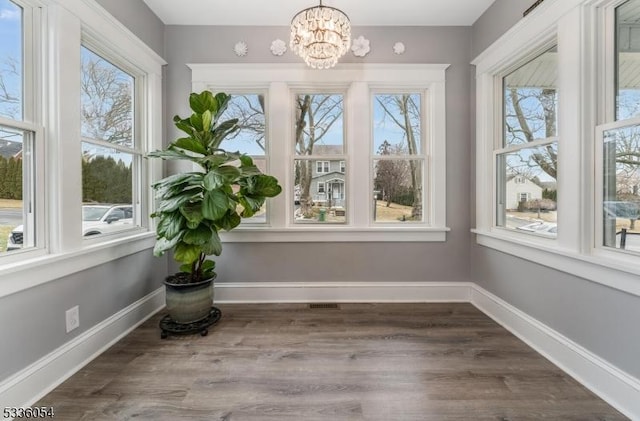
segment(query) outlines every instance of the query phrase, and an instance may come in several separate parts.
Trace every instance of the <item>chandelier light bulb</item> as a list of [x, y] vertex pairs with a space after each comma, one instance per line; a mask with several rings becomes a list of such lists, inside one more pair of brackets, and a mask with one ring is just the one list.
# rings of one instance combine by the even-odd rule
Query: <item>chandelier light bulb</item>
[[301, 57], [308, 66], [317, 69], [327, 69], [336, 65], [340, 57], [344, 56], [351, 46], [351, 27], [349, 19], [345, 13], [338, 9], [322, 5], [322, 0], [320, 0], [320, 5], [302, 10], [292, 18], [291, 26], [290, 47], [293, 52]]

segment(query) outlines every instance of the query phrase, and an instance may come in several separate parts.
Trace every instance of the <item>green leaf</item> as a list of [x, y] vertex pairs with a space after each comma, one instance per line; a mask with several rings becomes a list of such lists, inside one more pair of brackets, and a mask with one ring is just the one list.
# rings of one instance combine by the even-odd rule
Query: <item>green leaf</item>
[[215, 190], [211, 191], [207, 191], [204, 196], [202, 213], [203, 213], [204, 218], [214, 221], [223, 217], [229, 208], [229, 198], [225, 193], [219, 190]]
[[230, 231], [236, 227], [241, 223], [241, 218], [235, 210], [229, 210], [224, 216], [224, 217], [216, 221], [216, 226], [226, 231]]
[[265, 198], [254, 198], [250, 196], [239, 196], [239, 202], [243, 208], [241, 216], [245, 218], [252, 217], [261, 207], [264, 202]]
[[208, 279], [215, 276], [214, 267], [215, 269], [215, 262], [211, 260], [205, 260], [201, 266], [202, 275], [203, 279]]
[[193, 229], [198, 226], [203, 219], [202, 210], [202, 204], [201, 200], [196, 202], [186, 203], [180, 207], [180, 213], [186, 218], [188, 226]]
[[251, 166], [241, 166], [240, 169], [242, 176], [248, 177], [251, 176], [262, 175], [263, 173], [257, 166], [253, 165]]
[[192, 134], [193, 136], [194, 129], [190, 123], [191, 122], [187, 119], [183, 119], [180, 117], [176, 115], [173, 120], [176, 127], [180, 130], [191, 136]]
[[202, 252], [208, 255], [214, 255], [219, 256], [222, 251], [222, 244], [218, 234], [215, 230], [212, 230], [212, 235], [210, 238], [208, 243], [204, 246], [202, 246]]
[[192, 271], [192, 264], [184, 264], [179, 267], [180, 272], [191, 273]]
[[203, 131], [208, 132], [210, 131], [212, 122], [212, 115], [211, 111], [207, 109], [207, 110], [202, 113], [202, 117]]
[[198, 154], [205, 155], [207, 152], [204, 146], [198, 141], [192, 138], [179, 138], [172, 143], [172, 145], [181, 149], [189, 151]]
[[199, 200], [200, 192], [198, 191], [187, 190], [174, 196], [168, 197], [163, 198], [160, 202], [157, 210], [161, 212], [171, 212], [177, 210], [181, 206], [191, 201], [195, 201]]
[[162, 151], [154, 151], [149, 153], [146, 157], [155, 158], [160, 158], [166, 160], [187, 160], [195, 162], [200, 163], [202, 158], [198, 157], [190, 156], [178, 149], [173, 149], [170, 145], [168, 150]]
[[188, 244], [181, 241], [175, 246], [174, 257], [175, 260], [184, 264], [188, 264], [192, 263], [197, 260], [200, 256], [201, 252], [201, 248], [200, 246]]
[[276, 196], [281, 193], [282, 189], [278, 182], [276, 178], [272, 176], [262, 174], [264, 175], [255, 176], [256, 180], [253, 193], [254, 195], [258, 195], [266, 197], [272, 197]]
[[234, 183], [236, 179], [240, 176], [240, 171], [237, 167], [231, 166], [221, 166], [211, 169], [207, 174], [204, 179], [204, 185], [205, 189], [209, 191], [223, 187], [224, 185]]
[[183, 217], [180, 212], [171, 212], [169, 213], [160, 213], [160, 218], [156, 230], [158, 237], [163, 238], [170, 240], [176, 238], [180, 234], [183, 227], [185, 221]]
[[218, 117], [222, 115], [226, 110], [229, 103], [231, 99], [231, 95], [221, 92], [215, 95], [215, 100], [217, 107], [215, 110], [211, 110], [214, 115]]
[[159, 257], [163, 255], [166, 251], [172, 249], [180, 240], [181, 235], [176, 235], [173, 239], [169, 239], [162, 237], [157, 239], [153, 252], [154, 256]]
[[195, 113], [193, 114], [192, 114], [189, 120], [194, 129], [198, 131], [203, 131], [203, 122], [202, 115], [200, 114]]
[[187, 231], [184, 235], [182, 241], [188, 244], [197, 245], [201, 246], [207, 244], [212, 234], [212, 230], [208, 226], [204, 224], [200, 224], [196, 229], [192, 229]]
[[151, 186], [156, 189], [178, 185], [182, 185], [191, 182], [200, 182], [202, 179], [202, 173], [189, 172], [185, 173], [182, 173], [171, 175], [155, 182]]
[[246, 155], [242, 155], [239, 159], [241, 162], [241, 166], [244, 167], [249, 167], [254, 166], [254, 164], [253, 160], [250, 156]]
[[204, 188], [208, 191], [214, 190], [219, 188], [223, 186], [226, 180], [226, 178], [221, 174], [214, 170], [211, 170], [204, 178]]
[[201, 114], [208, 110], [212, 113], [216, 112], [218, 108], [217, 98], [214, 97], [211, 91], [206, 90], [200, 93], [191, 93], [189, 97], [190, 108], [196, 113]]

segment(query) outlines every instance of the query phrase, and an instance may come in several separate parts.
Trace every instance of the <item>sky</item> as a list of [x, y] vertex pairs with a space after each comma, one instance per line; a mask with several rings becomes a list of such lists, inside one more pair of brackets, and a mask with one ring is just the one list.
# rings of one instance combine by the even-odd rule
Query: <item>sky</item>
[[[22, 60], [21, 53], [22, 48], [21, 21], [21, 9], [11, 2], [7, 0], [0, 0], [0, 69], [4, 69], [6, 65], [6, 61], [10, 57], [18, 61], [19, 67], [18, 71], [21, 73]], [[14, 95], [21, 97], [22, 86], [20, 78], [16, 76], [9, 76], [7, 72], [3, 72], [4, 79], [8, 90]], [[17, 115], [10, 110], [6, 103], [0, 101], [0, 115], [7, 116], [14, 118], [20, 118], [19, 114]]]

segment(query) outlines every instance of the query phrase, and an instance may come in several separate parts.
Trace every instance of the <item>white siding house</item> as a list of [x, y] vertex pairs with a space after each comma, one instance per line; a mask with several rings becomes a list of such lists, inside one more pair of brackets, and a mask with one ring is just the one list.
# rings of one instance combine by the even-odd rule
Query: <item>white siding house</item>
[[506, 184], [506, 209], [517, 209], [519, 202], [542, 198], [542, 187], [532, 181], [526, 177], [521, 175], [517, 175], [509, 179]]

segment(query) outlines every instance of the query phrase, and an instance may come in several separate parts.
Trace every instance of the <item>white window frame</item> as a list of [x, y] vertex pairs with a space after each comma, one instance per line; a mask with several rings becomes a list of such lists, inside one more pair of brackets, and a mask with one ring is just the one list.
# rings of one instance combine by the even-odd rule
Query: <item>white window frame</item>
[[324, 181], [318, 181], [317, 184], [317, 190], [318, 194], [323, 193], [321, 194], [326, 194], [326, 185]]
[[429, 186], [428, 182], [430, 175], [428, 166], [436, 161], [433, 159], [429, 159], [428, 152], [432, 149], [428, 146], [430, 134], [426, 131], [429, 126], [428, 98], [429, 92], [418, 87], [414, 89], [395, 89], [378, 86], [371, 90], [370, 101], [371, 115], [373, 115], [375, 96], [379, 94], [419, 94], [421, 103], [420, 128], [420, 149], [418, 154], [414, 155], [380, 155], [374, 150], [373, 129], [373, 120], [371, 123], [371, 143], [369, 148], [371, 153], [370, 168], [370, 175], [371, 181], [370, 190], [373, 191], [374, 171], [374, 162], [384, 160], [398, 160], [407, 161], [412, 160], [421, 161], [422, 165], [422, 180], [423, 192], [422, 196], [423, 221], [389, 222], [391, 221], [375, 221], [373, 205], [376, 199], [372, 193], [370, 212], [370, 217], [373, 223], [378, 226], [386, 226], [393, 227], [399, 224], [406, 225], [426, 225], [431, 219], [431, 212], [434, 205], [430, 203]]
[[[472, 62], [476, 67], [476, 226], [473, 230], [478, 244], [640, 296], [640, 267], [636, 256], [632, 259], [624, 253], [617, 253], [594, 247], [596, 234], [598, 193], [596, 189], [596, 153], [595, 128], [608, 105], [604, 103], [606, 80], [613, 80], [602, 54], [604, 50], [602, 38], [605, 7], [620, 0], [547, 0], [515, 25]], [[558, 165], [561, 176], [558, 181], [558, 235], [556, 240], [521, 234], [495, 225], [495, 163], [493, 155], [496, 139], [501, 139], [500, 103], [496, 100], [501, 90], [501, 80], [497, 77], [511, 67], [532, 58], [555, 39], [558, 47], [558, 89], [560, 93], [558, 108], [558, 130], [561, 138], [558, 143]]]
[[346, 174], [346, 161], [340, 161], [340, 172], [344, 174], [345, 172]]
[[[270, 138], [279, 142], [272, 145], [270, 174], [278, 178], [283, 187], [283, 194], [270, 200], [273, 214], [268, 227], [240, 227], [232, 232], [221, 234], [223, 241], [236, 242], [409, 241], [446, 241], [446, 232], [450, 230], [446, 225], [446, 151], [445, 74], [447, 64], [408, 65], [404, 64], [340, 64], [330, 71], [319, 72], [308, 69], [304, 64], [188, 64], [192, 71], [192, 90], [196, 92], [204, 90], [221, 91], [230, 86], [242, 86], [250, 88], [267, 84], [270, 98], [268, 107], [275, 118], [270, 118]], [[373, 223], [370, 204], [374, 198], [371, 183], [371, 154], [370, 94], [372, 89], [413, 90], [425, 91], [429, 93], [425, 116], [431, 124], [427, 126], [429, 142], [427, 153], [434, 162], [427, 163], [427, 178], [430, 184], [424, 188], [429, 197], [426, 201], [431, 206], [429, 219], [422, 224], [382, 226]], [[351, 177], [347, 178], [347, 222], [343, 224], [294, 224], [292, 202], [294, 198], [293, 177], [293, 113], [291, 107], [293, 92], [336, 92], [345, 91], [345, 159]], [[364, 151], [357, 154], [347, 151]]]
[[[22, 120], [14, 120], [0, 116], [0, 124], [6, 127], [30, 133], [32, 139], [24, 139], [23, 150], [23, 167], [23, 224], [27, 227], [23, 230], [31, 239], [32, 246], [0, 255], [0, 265], [18, 264], [22, 261], [39, 257], [45, 254], [46, 238], [46, 232], [43, 226], [45, 211], [45, 176], [42, 170], [45, 160], [44, 153], [45, 147], [44, 132], [42, 126], [42, 110], [40, 106], [40, 89], [42, 82], [40, 52], [42, 48], [41, 35], [41, 26], [42, 18], [38, 2], [33, 0], [12, 0], [17, 6], [22, 7], [23, 12], [22, 27], [22, 42], [23, 90], [22, 94], [23, 116]], [[28, 172], [28, 179], [24, 176]]]
[[[108, 60], [118, 56], [143, 76], [141, 95], [135, 99], [143, 105], [140, 123], [140, 139], [144, 139], [143, 151], [161, 148], [163, 128], [162, 117], [162, 65], [167, 63], [93, 0], [19, 0], [17, 3], [33, 5], [35, 23], [33, 32], [34, 48], [27, 56], [34, 58], [33, 66], [26, 67], [26, 74], [33, 82], [34, 95], [31, 100], [36, 122], [26, 122], [41, 132], [46, 142], [36, 142], [36, 199], [40, 201], [36, 216], [38, 249], [34, 250], [22, 250], [0, 258], [0, 298], [41, 284], [154, 247], [153, 221], [143, 222], [143, 227], [115, 235], [89, 241], [83, 239], [81, 225], [81, 183], [69, 183], [81, 178], [80, 93], [80, 47], [83, 40], [89, 40], [99, 53], [109, 52]], [[151, 180], [159, 179], [162, 174], [162, 163], [150, 161], [141, 173], [140, 218], [152, 213], [153, 193], [149, 186]]]
[[109, 239], [125, 237], [140, 230], [147, 231], [149, 226], [149, 203], [142, 197], [149, 183], [148, 172], [148, 160], [143, 158], [150, 150], [142, 135], [145, 131], [144, 119], [146, 103], [144, 102], [145, 80], [144, 72], [112, 53], [102, 48], [99, 41], [93, 41], [89, 35], [82, 36], [81, 48], [85, 48], [132, 78], [134, 85], [132, 100], [132, 121], [133, 129], [131, 146], [116, 145], [100, 139], [92, 139], [81, 136], [81, 143], [87, 143], [98, 147], [117, 150], [132, 156], [132, 204], [134, 215], [132, 226], [112, 233], [88, 236], [83, 238], [85, 244], [93, 244], [103, 242]]

